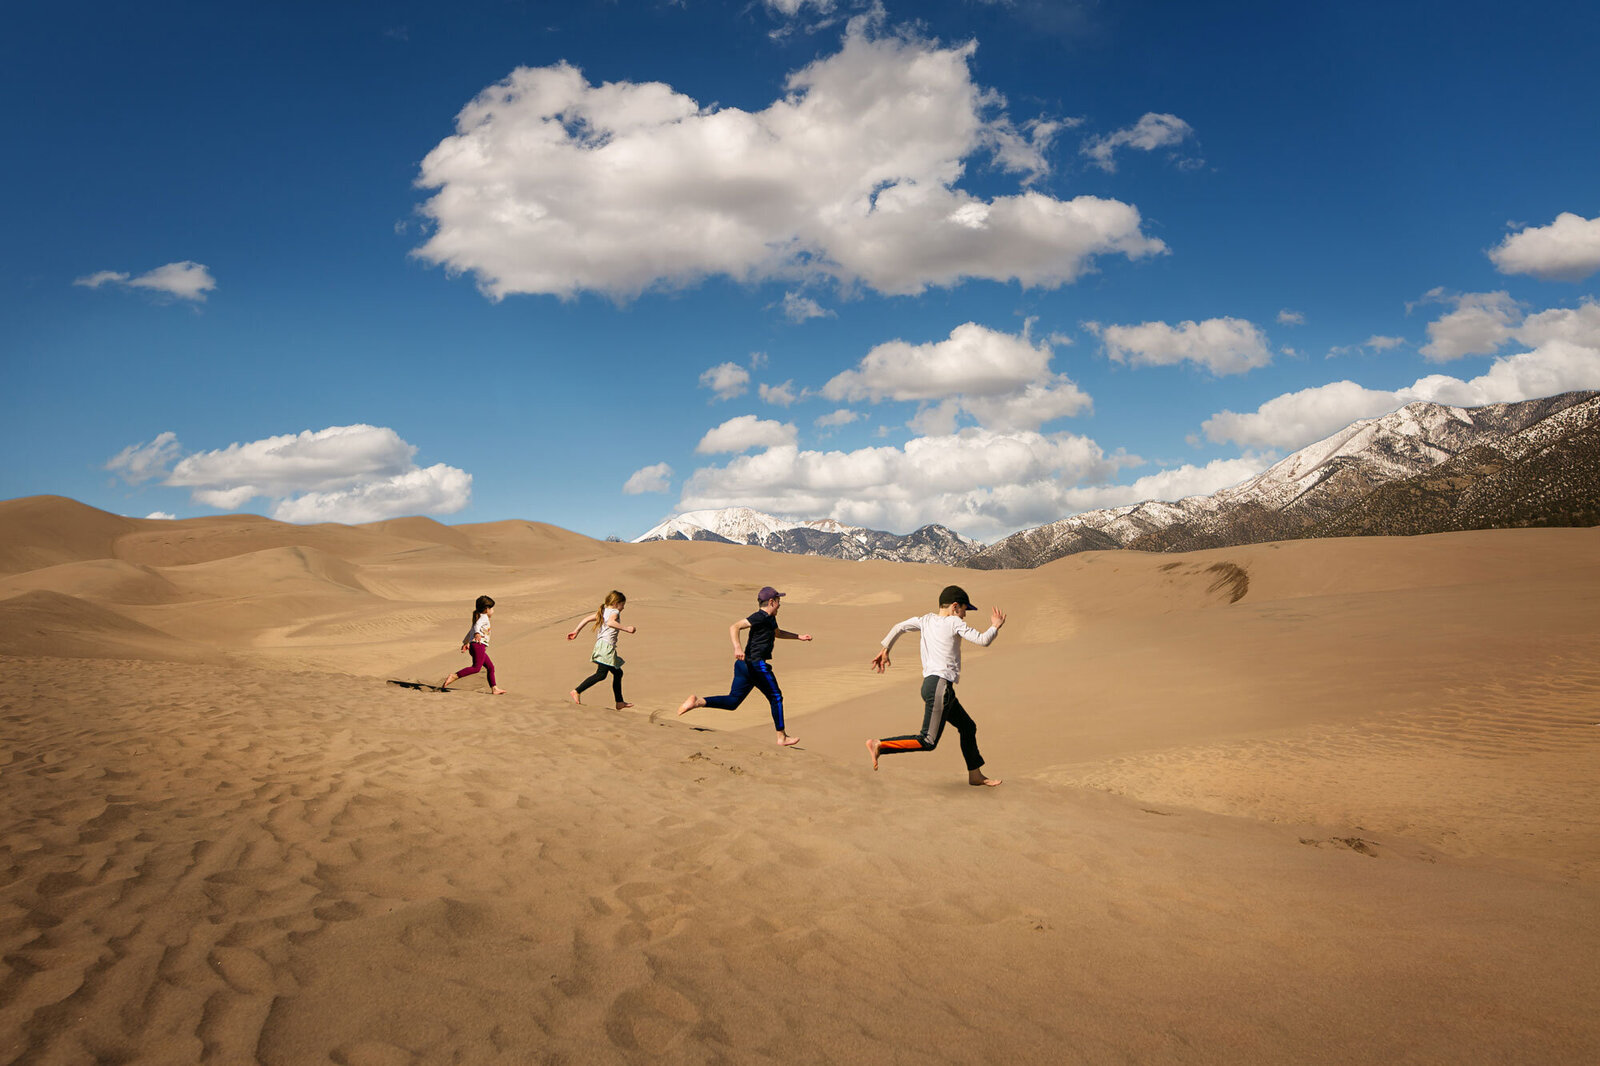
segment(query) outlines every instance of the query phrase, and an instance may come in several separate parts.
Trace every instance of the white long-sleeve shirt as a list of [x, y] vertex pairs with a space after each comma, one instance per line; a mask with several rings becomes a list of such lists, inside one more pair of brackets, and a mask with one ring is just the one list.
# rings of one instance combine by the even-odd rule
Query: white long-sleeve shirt
[[886, 651], [890, 650], [895, 642], [903, 633], [915, 630], [920, 631], [920, 648], [923, 676], [939, 676], [953, 684], [959, 680], [961, 664], [961, 649], [960, 640], [964, 639], [981, 646], [988, 646], [996, 638], [998, 630], [993, 626], [981, 633], [966, 624], [963, 619], [953, 614], [945, 615], [931, 613], [907, 619], [895, 625], [881, 642]]

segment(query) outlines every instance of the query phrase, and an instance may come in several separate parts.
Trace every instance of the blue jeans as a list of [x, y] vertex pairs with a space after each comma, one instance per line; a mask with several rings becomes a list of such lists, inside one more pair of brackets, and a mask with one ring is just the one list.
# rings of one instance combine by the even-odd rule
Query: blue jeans
[[705, 697], [706, 707], [731, 710], [738, 707], [753, 688], [758, 689], [769, 701], [774, 726], [779, 731], [784, 731], [783, 697], [769, 662], [765, 660], [736, 660], [731, 692], [727, 696]]

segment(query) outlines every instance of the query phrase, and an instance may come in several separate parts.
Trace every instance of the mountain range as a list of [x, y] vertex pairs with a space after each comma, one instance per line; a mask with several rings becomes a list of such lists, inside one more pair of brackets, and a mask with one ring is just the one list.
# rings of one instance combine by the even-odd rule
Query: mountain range
[[1069, 554], [1091, 550], [1184, 551], [1297, 538], [1358, 535], [1410, 535], [1458, 530], [1541, 525], [1583, 526], [1600, 524], [1600, 392], [1590, 391], [1473, 408], [1415, 402], [1381, 417], [1360, 421], [1293, 454], [1245, 482], [1213, 494], [1089, 511], [1011, 535], [986, 547], [938, 524], [903, 535], [845, 525], [831, 519], [792, 522], [743, 507], [677, 514], [635, 540], [686, 539], [758, 545], [777, 551], [851, 559], [873, 558], [997, 569], [1031, 568]]
[[1405, 535], [1511, 526], [1600, 524], [1600, 391], [1468, 408], [1417, 401], [1382, 417], [1361, 421], [1280, 461], [1256, 477], [1212, 495], [1091, 511], [1008, 536], [968, 558], [965, 565], [979, 569], [1030, 568], [1078, 551], [1122, 548], [1145, 551], [1185, 551], [1298, 538], [1355, 535]]
[[847, 525], [831, 519], [791, 521], [743, 507], [720, 509], [691, 511], [675, 515], [635, 539], [635, 543], [656, 540], [691, 540], [762, 546], [774, 551], [853, 560], [866, 559], [959, 564], [982, 548], [982, 544], [935, 523], [903, 535]]

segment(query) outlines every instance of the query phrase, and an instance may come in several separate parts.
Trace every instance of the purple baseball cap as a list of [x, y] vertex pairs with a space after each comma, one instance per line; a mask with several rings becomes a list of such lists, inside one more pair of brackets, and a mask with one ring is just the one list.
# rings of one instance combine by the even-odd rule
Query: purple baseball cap
[[758, 605], [783, 596], [787, 594], [778, 591], [771, 586], [764, 586], [758, 594]]

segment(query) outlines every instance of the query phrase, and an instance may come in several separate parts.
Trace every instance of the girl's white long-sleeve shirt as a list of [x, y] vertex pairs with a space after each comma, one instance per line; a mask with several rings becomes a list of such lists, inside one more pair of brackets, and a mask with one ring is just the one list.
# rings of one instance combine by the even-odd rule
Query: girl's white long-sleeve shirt
[[966, 624], [961, 617], [931, 613], [919, 617], [909, 618], [895, 625], [881, 642], [885, 650], [890, 650], [901, 635], [912, 630], [920, 631], [920, 651], [923, 676], [939, 676], [953, 684], [958, 681], [961, 667], [961, 639], [983, 646], [990, 645], [999, 631], [993, 626], [981, 633]]

